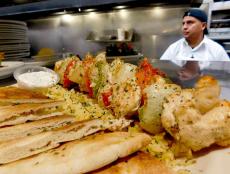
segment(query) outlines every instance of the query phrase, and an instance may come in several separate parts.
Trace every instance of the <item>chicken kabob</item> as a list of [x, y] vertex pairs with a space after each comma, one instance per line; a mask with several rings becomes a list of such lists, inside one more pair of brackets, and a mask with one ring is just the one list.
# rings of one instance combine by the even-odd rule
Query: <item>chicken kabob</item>
[[66, 59], [59, 61], [55, 64], [55, 71], [59, 74], [60, 78], [60, 82], [65, 88], [69, 88], [73, 84], [78, 84], [80, 91], [83, 92], [88, 93], [89, 97], [95, 98], [100, 105], [111, 110], [113, 114], [117, 117], [128, 117], [134, 115], [143, 104], [147, 97], [144, 91], [146, 87], [156, 83], [165, 83], [165, 74], [160, 71], [156, 69], [149, 63], [147, 58], [143, 59], [138, 66], [125, 62], [119, 59], [115, 59], [110, 65], [106, 60], [105, 53], [99, 53], [95, 58], [88, 53], [82, 62], [78, 57], [70, 57]]

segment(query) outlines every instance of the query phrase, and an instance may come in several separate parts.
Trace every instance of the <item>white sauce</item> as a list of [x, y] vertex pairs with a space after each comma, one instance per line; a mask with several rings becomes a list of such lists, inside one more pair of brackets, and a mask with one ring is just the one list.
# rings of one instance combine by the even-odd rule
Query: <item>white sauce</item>
[[58, 80], [56, 75], [49, 72], [41, 71], [37, 71], [39, 72], [30, 72], [22, 74], [18, 76], [18, 80], [22, 83], [27, 85], [29, 87], [48, 87], [53, 85], [56, 84], [57, 80]]

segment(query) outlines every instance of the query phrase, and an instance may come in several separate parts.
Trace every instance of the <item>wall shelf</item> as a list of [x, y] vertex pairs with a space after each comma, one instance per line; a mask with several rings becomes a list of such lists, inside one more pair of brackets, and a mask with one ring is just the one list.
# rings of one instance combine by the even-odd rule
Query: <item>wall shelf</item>
[[120, 40], [116, 39], [118, 38], [117, 34], [117, 30], [110, 30], [104, 31], [99, 33], [94, 31], [90, 32], [86, 39], [87, 41], [96, 42], [113, 43], [128, 42], [132, 42], [133, 40], [133, 30], [129, 29], [131, 30], [126, 30], [125, 32], [126, 34], [125, 33], [125, 38], [124, 40]]

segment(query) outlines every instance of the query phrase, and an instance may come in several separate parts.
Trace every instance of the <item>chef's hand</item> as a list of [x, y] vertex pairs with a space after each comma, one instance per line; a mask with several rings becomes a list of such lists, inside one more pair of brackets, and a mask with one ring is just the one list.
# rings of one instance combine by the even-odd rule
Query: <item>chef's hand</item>
[[187, 61], [185, 65], [178, 71], [178, 74], [179, 78], [181, 81], [190, 80], [200, 75], [200, 70], [199, 65], [197, 61]]

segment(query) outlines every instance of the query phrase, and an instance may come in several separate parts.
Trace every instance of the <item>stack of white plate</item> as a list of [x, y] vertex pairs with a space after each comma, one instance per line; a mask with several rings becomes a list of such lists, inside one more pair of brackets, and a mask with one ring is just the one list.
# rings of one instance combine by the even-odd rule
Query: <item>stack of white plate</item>
[[20, 21], [6, 20], [0, 20], [0, 52], [4, 52], [5, 54], [5, 58], [9, 60], [14, 59], [22, 58], [27, 57], [30, 55], [30, 46], [28, 38], [28, 29], [26, 23]]

